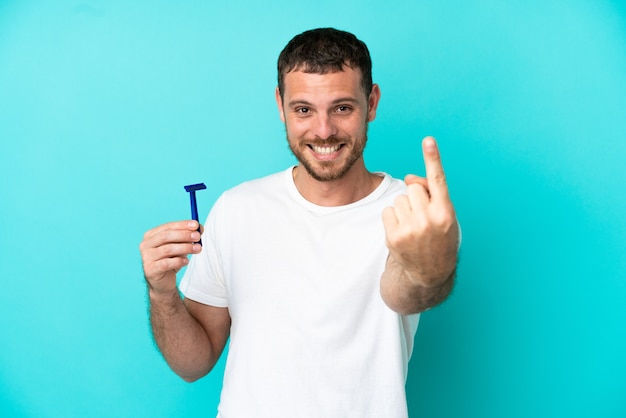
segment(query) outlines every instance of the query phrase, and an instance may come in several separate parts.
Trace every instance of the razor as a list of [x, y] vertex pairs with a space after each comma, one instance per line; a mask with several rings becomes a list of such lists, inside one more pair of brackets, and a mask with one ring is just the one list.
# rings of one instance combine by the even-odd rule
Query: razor
[[[190, 198], [191, 212], [192, 219], [199, 222], [198, 215], [196, 196], [195, 191], [202, 190], [206, 189], [206, 185], [203, 183], [198, 183], [200, 184], [195, 184], [184, 186], [185, 190], [190, 194]], [[202, 246], [202, 241], [200, 240], [197, 242]], [[200, 226], [197, 231], [200, 232]]]

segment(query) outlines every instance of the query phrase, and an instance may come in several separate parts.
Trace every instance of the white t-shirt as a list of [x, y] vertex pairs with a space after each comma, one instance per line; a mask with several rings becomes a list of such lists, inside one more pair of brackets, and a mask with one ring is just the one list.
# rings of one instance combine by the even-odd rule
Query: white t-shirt
[[180, 285], [180, 290], [187, 298], [209, 305], [228, 308], [232, 319], [231, 335], [218, 416], [225, 418], [277, 418], [322, 417], [395, 418], [407, 416], [405, 386], [408, 364], [420, 315], [401, 316], [388, 308], [380, 296], [380, 280], [388, 253], [381, 215], [384, 208], [393, 204], [395, 197], [405, 191], [404, 183], [385, 174], [382, 182], [370, 195], [352, 204], [336, 207], [322, 207], [305, 200], [297, 190], [289, 170], [242, 184], [224, 193], [216, 202], [206, 222], [202, 253], [193, 256]]

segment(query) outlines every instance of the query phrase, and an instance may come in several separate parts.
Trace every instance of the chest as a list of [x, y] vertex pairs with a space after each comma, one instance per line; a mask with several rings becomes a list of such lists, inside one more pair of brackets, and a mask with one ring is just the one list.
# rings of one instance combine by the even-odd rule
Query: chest
[[332, 321], [338, 309], [348, 316], [358, 316], [372, 304], [379, 303], [379, 282], [387, 256], [384, 233], [379, 208], [372, 208], [322, 215], [312, 213], [304, 209], [290, 207], [269, 209], [256, 204], [238, 215], [239, 222], [228, 238], [228, 245], [224, 246], [223, 260], [229, 260], [224, 266], [224, 274], [231, 315], [234, 321], [243, 314], [239, 307], [245, 307], [245, 312], [275, 312], [279, 317], [292, 316], [317, 322]]

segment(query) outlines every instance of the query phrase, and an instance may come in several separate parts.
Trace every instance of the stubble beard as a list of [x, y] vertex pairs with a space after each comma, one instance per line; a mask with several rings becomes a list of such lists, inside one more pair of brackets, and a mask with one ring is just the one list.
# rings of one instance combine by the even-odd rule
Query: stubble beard
[[[310, 176], [316, 180], [322, 182], [327, 182], [341, 179], [346, 175], [358, 160], [362, 157], [367, 141], [367, 125], [362, 137], [356, 139], [353, 143], [352, 147], [349, 151], [348, 157], [344, 161], [340, 167], [336, 161], [317, 161], [307, 157], [308, 146], [303, 144], [306, 141], [300, 141], [294, 144], [287, 135], [287, 141], [291, 151], [298, 161], [305, 169]], [[351, 142], [344, 139], [336, 137], [331, 137], [325, 140], [319, 140], [314, 142], [315, 145], [326, 146], [331, 146], [339, 144], [348, 144]]]

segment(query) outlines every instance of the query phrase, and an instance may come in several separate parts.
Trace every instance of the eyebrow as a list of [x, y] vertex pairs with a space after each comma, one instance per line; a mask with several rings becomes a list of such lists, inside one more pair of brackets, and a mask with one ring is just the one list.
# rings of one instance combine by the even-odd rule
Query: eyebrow
[[[355, 98], [347, 96], [345, 97], [341, 97], [332, 101], [330, 105], [335, 105], [341, 103], [348, 103], [357, 104], [359, 101]], [[308, 106], [312, 106], [312, 103], [302, 99], [297, 99], [289, 102], [287, 106], [292, 107], [300, 105]]]

